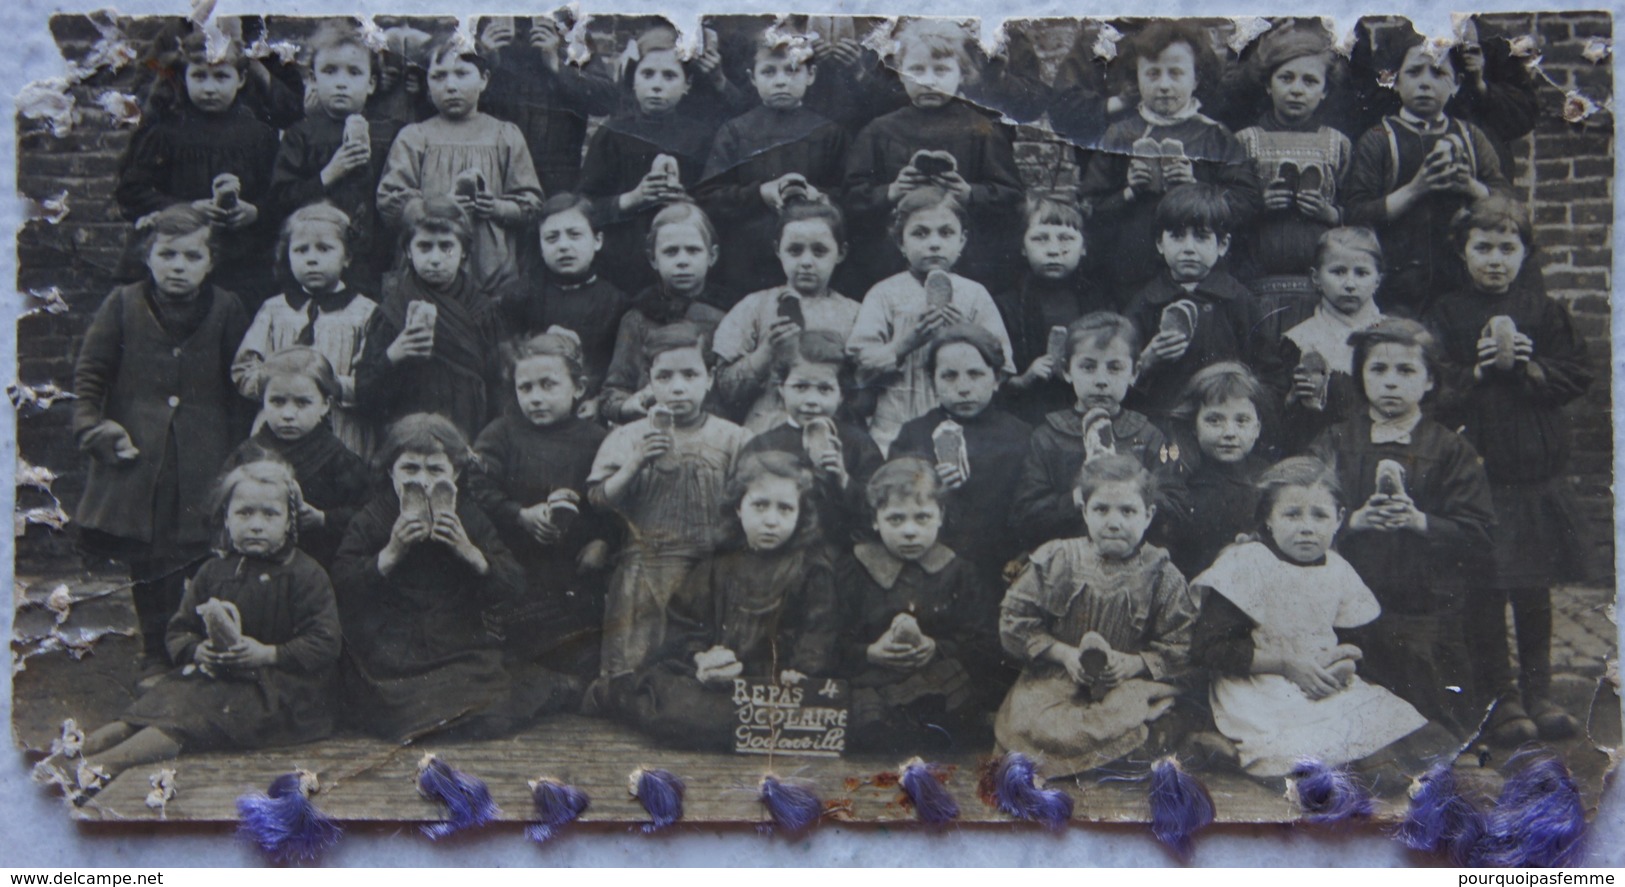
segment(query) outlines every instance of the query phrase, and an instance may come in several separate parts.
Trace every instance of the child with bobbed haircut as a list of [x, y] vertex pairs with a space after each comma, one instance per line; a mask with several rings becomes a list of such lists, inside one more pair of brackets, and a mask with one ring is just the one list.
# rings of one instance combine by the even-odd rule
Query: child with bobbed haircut
[[836, 589], [842, 600], [842, 619], [835, 660], [852, 687], [848, 735], [854, 749], [900, 753], [940, 747], [946, 737], [956, 744], [986, 735], [981, 716], [1004, 685], [993, 636], [994, 608], [972, 564], [940, 542], [944, 487], [932, 464], [916, 457], [900, 457], [881, 466], [867, 484], [866, 496], [878, 540], [861, 542], [844, 553], [837, 566]]
[[1178, 531], [1169, 535], [1167, 549], [1183, 575], [1193, 576], [1210, 565], [1221, 550], [1255, 528], [1258, 476], [1269, 466], [1267, 432], [1274, 423], [1273, 396], [1243, 364], [1222, 361], [1201, 369], [1188, 383], [1172, 415], [1171, 437], [1181, 451], [1180, 473], [1188, 499], [1185, 513], [1180, 516]]
[[1153, 731], [1152, 726], [1173, 708], [1187, 664], [1191, 631], [1199, 606], [1166, 551], [1143, 540], [1157, 510], [1157, 480], [1135, 459], [1126, 455], [1106, 455], [1082, 465], [1071, 493], [1088, 531], [1086, 536], [1052, 540], [1036, 549], [1004, 595], [999, 623], [1004, 650], [1022, 664], [1022, 673], [1002, 704], [994, 724], [999, 748], [1043, 757], [1048, 768], [1061, 775], [1101, 767], [1143, 748], [1150, 754], [1164, 752], [1174, 745], [1176, 728]]

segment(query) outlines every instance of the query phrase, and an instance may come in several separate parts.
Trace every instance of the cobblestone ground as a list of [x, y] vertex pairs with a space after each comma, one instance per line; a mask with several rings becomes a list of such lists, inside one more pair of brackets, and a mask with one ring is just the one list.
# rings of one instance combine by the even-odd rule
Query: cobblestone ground
[[1615, 621], [1614, 589], [1596, 586], [1561, 586], [1553, 590], [1553, 631], [1552, 656], [1554, 672], [1581, 675], [1594, 678], [1603, 675], [1607, 660], [1617, 658], [1618, 629]]

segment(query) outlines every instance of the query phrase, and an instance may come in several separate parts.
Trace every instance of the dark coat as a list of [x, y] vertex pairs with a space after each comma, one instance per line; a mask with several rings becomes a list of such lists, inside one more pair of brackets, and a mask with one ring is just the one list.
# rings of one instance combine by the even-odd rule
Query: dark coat
[[1004, 564], [1019, 553], [1020, 546], [1008, 521], [1011, 505], [1011, 493], [1016, 487], [1032, 427], [1007, 413], [992, 406], [971, 419], [952, 417], [940, 406], [903, 425], [891, 448], [892, 456], [916, 455], [936, 463], [932, 432], [950, 417], [963, 428], [971, 477], [962, 487], [944, 494], [945, 522], [941, 538], [944, 544], [973, 562], [984, 579], [997, 582]]

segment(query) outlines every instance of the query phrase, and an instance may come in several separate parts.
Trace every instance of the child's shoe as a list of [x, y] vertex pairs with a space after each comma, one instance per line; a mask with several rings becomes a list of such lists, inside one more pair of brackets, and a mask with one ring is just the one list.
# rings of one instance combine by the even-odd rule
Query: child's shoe
[[1530, 708], [1533, 721], [1537, 728], [1539, 737], [1544, 740], [1558, 740], [1571, 738], [1579, 733], [1580, 725], [1578, 719], [1549, 699], [1539, 699], [1531, 702]]
[[1490, 742], [1498, 746], [1513, 747], [1537, 740], [1540, 736], [1539, 729], [1522, 705], [1513, 699], [1502, 698], [1496, 705], [1488, 724], [1486, 735]]

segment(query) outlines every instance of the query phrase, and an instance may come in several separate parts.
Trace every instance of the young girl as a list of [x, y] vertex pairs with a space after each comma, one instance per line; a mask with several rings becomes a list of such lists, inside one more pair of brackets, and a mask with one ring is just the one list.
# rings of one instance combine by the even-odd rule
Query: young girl
[[908, 263], [908, 268], [874, 285], [865, 297], [847, 345], [856, 363], [861, 385], [880, 389], [870, 429], [877, 444], [886, 452], [903, 424], [938, 405], [925, 365], [925, 347], [936, 330], [948, 324], [964, 322], [983, 326], [998, 338], [1003, 355], [1000, 366], [1005, 373], [1014, 373], [1007, 332], [995, 304], [983, 286], [951, 272], [966, 245], [966, 208], [954, 193], [930, 185], [911, 189], [897, 204], [890, 234]]
[[261, 401], [260, 426], [252, 437], [239, 446], [226, 462], [226, 469], [262, 459], [275, 459], [289, 464], [303, 494], [296, 517], [300, 549], [328, 570], [351, 517], [369, 496], [371, 480], [364, 460], [341, 442], [327, 423], [342, 388], [327, 358], [310, 347], [294, 347], [277, 352], [259, 367], [256, 382]]
[[1368, 228], [1334, 228], [1319, 235], [1311, 278], [1319, 299], [1311, 316], [1287, 330], [1280, 342], [1280, 366], [1291, 373], [1292, 386], [1287, 395], [1283, 424], [1283, 446], [1286, 452], [1301, 453], [1318, 434], [1356, 409], [1359, 401], [1353, 368], [1353, 351], [1348, 336], [1371, 326], [1383, 318], [1373, 299], [1381, 284], [1382, 250], [1375, 234]]
[[[1137, 114], [1110, 125], [1079, 186], [1080, 197], [1092, 207], [1091, 222], [1098, 254], [1114, 257], [1108, 267], [1112, 290], [1130, 294], [1162, 267], [1152, 246], [1156, 243], [1155, 210], [1162, 192], [1186, 183], [1205, 182], [1220, 186], [1231, 209], [1234, 230], [1245, 230], [1261, 205], [1260, 182], [1235, 136], [1221, 124], [1201, 113], [1201, 101], [1194, 96], [1199, 85], [1215, 80], [1217, 64], [1205, 36], [1190, 23], [1165, 20], [1150, 25], [1132, 39], [1122, 63], [1135, 70], [1140, 102]], [[1159, 156], [1147, 156], [1146, 149], [1135, 150], [1147, 140], [1158, 142]]]
[[[1113, 454], [1086, 463], [1078, 474], [1074, 495], [1088, 531], [1087, 537], [1057, 539], [1038, 548], [1004, 595], [999, 622], [1004, 650], [1023, 664], [1022, 674], [1000, 708], [994, 726], [999, 748], [1042, 757], [1054, 774], [1075, 773], [1106, 765], [1146, 745], [1152, 734], [1150, 724], [1172, 708], [1189, 650], [1190, 633], [1199, 605], [1165, 551], [1142, 540], [1156, 513], [1156, 481], [1133, 457]], [[1171, 737], [1161, 737], [1154, 744], [1163, 748]]]
[[804, 331], [831, 331], [843, 344], [851, 333], [860, 305], [830, 288], [830, 279], [847, 254], [845, 227], [840, 210], [825, 201], [795, 201], [787, 204], [777, 218], [776, 250], [786, 284], [752, 293], [732, 308], [717, 326], [715, 348], [719, 362], [718, 389], [725, 402], [743, 417], [743, 426], [758, 434], [783, 420], [786, 408], [772, 382], [773, 358], [777, 347]]
[[1254, 124], [1235, 134], [1263, 185], [1264, 213], [1249, 239], [1258, 277], [1250, 284], [1263, 303], [1260, 308], [1279, 330], [1290, 328], [1308, 316], [1316, 304], [1306, 271], [1316, 258], [1318, 236], [1342, 222], [1337, 193], [1348, 172], [1353, 147], [1347, 136], [1323, 122], [1320, 110], [1330, 91], [1341, 82], [1343, 70], [1322, 25], [1289, 24], [1276, 28], [1260, 40], [1251, 59], [1251, 71], [1269, 97], [1270, 107]]
[[[967, 47], [967, 33], [957, 24], [926, 19], [908, 23], [899, 35], [895, 55], [887, 59], [899, 74], [909, 105], [874, 119], [856, 136], [846, 162], [846, 198], [859, 248], [853, 262], [859, 282], [870, 286], [901, 269], [896, 255], [883, 247], [885, 229], [905, 196], [922, 188], [941, 189], [975, 212], [976, 228], [967, 265], [978, 279], [996, 280], [1012, 268], [1021, 186], [1010, 141], [998, 122], [961, 98], [961, 86], [978, 77]], [[920, 151], [933, 152], [932, 162], [948, 168], [916, 167], [916, 157]]]
[[370, 501], [352, 519], [335, 560], [333, 574], [344, 631], [344, 677], [347, 705], [354, 727], [398, 743], [441, 731], [472, 739], [497, 736], [536, 712], [538, 706], [521, 704], [526, 687], [516, 694], [481, 613], [523, 593], [524, 575], [482, 509], [460, 489], [473, 455], [457, 427], [441, 416], [418, 413], [403, 418], [390, 427], [374, 461], [385, 480]]
[[842, 630], [836, 647], [837, 661], [851, 685], [848, 735], [853, 749], [900, 753], [977, 742], [986, 729], [980, 719], [1003, 683], [992, 633], [993, 608], [971, 564], [938, 540], [943, 517], [943, 486], [931, 463], [911, 456], [887, 461], [870, 480], [866, 494], [878, 540], [858, 543], [837, 565], [836, 588], [842, 599]]
[[1415, 321], [1389, 318], [1350, 337], [1367, 409], [1328, 429], [1311, 447], [1311, 454], [1336, 468], [1340, 488], [1357, 507], [1350, 515], [1338, 549], [1372, 590], [1383, 614], [1352, 638], [1363, 651], [1367, 676], [1414, 704], [1424, 716], [1465, 737], [1483, 716], [1473, 693], [1464, 629], [1469, 596], [1484, 585], [1495, 514], [1481, 458], [1464, 438], [1423, 414], [1422, 401], [1437, 386], [1433, 337]]
[[624, 518], [629, 534], [606, 598], [601, 676], [612, 679], [634, 672], [646, 665], [662, 644], [668, 601], [689, 571], [712, 547], [725, 498], [724, 482], [749, 434], [738, 426], [705, 411], [702, 406], [713, 382], [710, 356], [701, 331], [689, 324], [674, 324], [650, 332], [642, 351], [654, 403], [649, 416], [615, 428], [600, 447], [588, 478], [589, 500], [595, 508], [612, 509]]
[[[272, 748], [321, 739], [332, 731], [331, 677], [340, 653], [341, 634], [332, 585], [320, 566], [295, 546], [300, 489], [288, 467], [274, 462], [254, 462], [229, 471], [215, 491], [212, 511], [216, 524], [223, 527], [221, 551], [197, 570], [168, 626], [166, 643], [176, 666], [114, 721], [89, 735], [83, 744], [80, 789], [94, 791], [126, 769], [199, 751]], [[236, 614], [240, 636], [228, 647], [214, 632], [206, 611], [227, 606]]]
[[467, 269], [474, 236], [462, 209], [449, 197], [433, 196], [420, 202], [407, 217], [402, 239], [403, 268], [387, 278], [379, 307], [368, 322], [360, 355], [355, 364], [355, 391], [357, 410], [382, 426], [414, 412], [437, 412], [449, 418], [466, 436], [476, 434], [491, 417], [486, 392], [500, 389], [500, 368], [496, 350], [502, 338], [496, 301], [491, 300]]
[[205, 282], [216, 256], [208, 215], [188, 205], [177, 205], [158, 211], [142, 231], [139, 246], [149, 269], [148, 281], [117, 287], [101, 305], [88, 327], [74, 370], [73, 428], [79, 449], [91, 456], [90, 468], [74, 518], [81, 528], [81, 543], [90, 553], [122, 561], [130, 567], [135, 605], [149, 667], [168, 665], [163, 636], [182, 594], [183, 569], [207, 555], [211, 531], [204, 506], [220, 465], [248, 430], [246, 404], [230, 385], [229, 362], [249, 322], [236, 297]]
[[[1534, 249], [1527, 212], [1509, 199], [1494, 197], [1474, 203], [1453, 221], [1452, 236], [1468, 273], [1470, 287], [1437, 300], [1428, 319], [1439, 335], [1452, 394], [1442, 413], [1482, 457], [1495, 508], [1493, 571], [1467, 615], [1482, 693], [1498, 695], [1506, 712], [1498, 738], [1513, 744], [1531, 738], [1531, 724], [1517, 714], [1519, 695], [1541, 738], [1560, 739], [1576, 733], [1578, 721], [1554, 702], [1550, 696], [1551, 584], [1584, 578], [1589, 549], [1585, 524], [1566, 480], [1571, 437], [1564, 406], [1582, 397], [1593, 384], [1584, 343], [1563, 305], [1521, 282], [1520, 274]], [[1512, 600], [1518, 647], [1516, 686], [1508, 662], [1503, 600]], [[1511, 319], [1511, 337], [1496, 337], [1497, 317]], [[1506, 359], [1502, 344], [1510, 344], [1510, 360]]]
[[833, 571], [817, 542], [816, 518], [808, 500], [814, 481], [804, 462], [785, 452], [769, 451], [741, 456], [729, 481], [725, 511], [729, 519], [728, 536], [720, 550], [693, 568], [669, 604], [663, 647], [654, 665], [639, 675], [624, 709], [631, 722], [666, 743], [692, 748], [727, 751], [735, 747], [735, 677], [788, 684], [831, 675], [833, 646], [839, 626]]
[[1255, 483], [1269, 463], [1258, 450], [1266, 418], [1270, 416], [1272, 398], [1247, 367], [1229, 361], [1208, 366], [1194, 375], [1173, 415], [1176, 424], [1173, 436], [1181, 451], [1180, 467], [1189, 506], [1179, 522], [1179, 531], [1170, 537], [1169, 554], [1183, 575], [1193, 576], [1207, 568], [1222, 549], [1235, 542], [1238, 535], [1255, 529], [1258, 494]]
[[1236, 747], [1241, 768], [1258, 777], [1284, 777], [1306, 755], [1336, 767], [1355, 760], [1365, 764], [1390, 757], [1379, 752], [1404, 739], [1409, 774], [1427, 768], [1431, 757], [1453, 758], [1456, 744], [1446, 731], [1433, 726], [1407, 701], [1355, 674], [1363, 651], [1341, 640], [1340, 632], [1377, 621], [1383, 609], [1356, 571], [1331, 547], [1344, 517], [1336, 473], [1315, 458], [1294, 456], [1267, 470], [1258, 481], [1262, 538], [1226, 549], [1191, 585], [1205, 601], [1192, 644], [1192, 663], [1212, 671], [1211, 702], [1217, 730]]
[[[594, 201], [595, 217], [601, 221], [607, 255], [626, 258], [604, 269], [607, 277], [626, 293], [640, 292], [655, 282], [655, 274], [632, 259], [652, 236], [651, 222], [663, 207], [687, 197], [689, 191], [700, 179], [715, 128], [697, 115], [677, 112], [692, 83], [689, 66], [678, 56], [674, 31], [656, 26], [635, 39], [636, 53], [624, 76], [635, 107], [606, 120], [590, 137], [582, 164], [580, 192]], [[675, 171], [665, 163], [674, 160]]]
[[597, 399], [613, 355], [619, 326], [631, 302], [620, 290], [599, 274], [595, 261], [603, 245], [603, 235], [594, 224], [591, 203], [579, 194], [561, 193], [548, 198], [541, 210], [540, 243], [545, 272], [538, 284], [528, 282], [509, 288], [501, 296], [501, 311], [509, 333], [525, 339], [558, 327], [572, 332], [579, 340], [586, 385], [582, 401], [586, 419], [597, 416]]
[[[896, 453], [924, 457], [933, 463], [945, 488], [943, 542], [975, 563], [985, 581], [999, 583], [1003, 566], [1019, 553], [1019, 545], [1009, 527], [1010, 495], [1019, 478], [1021, 459], [1031, 432], [1030, 426], [992, 405], [1002, 380], [1000, 344], [992, 334], [977, 325], [959, 324], [939, 329], [926, 350], [926, 366], [939, 402], [937, 407], [904, 425], [892, 447]], [[963, 463], [941, 461], [940, 436], [957, 435], [964, 457]]]
[[651, 402], [647, 372], [646, 340], [655, 328], [682, 321], [696, 328], [709, 340], [725, 314], [708, 296], [707, 278], [719, 255], [715, 231], [705, 213], [687, 201], [671, 204], [657, 213], [649, 225], [645, 252], [660, 282], [641, 291], [620, 321], [613, 357], [605, 379], [601, 407], [602, 416], [612, 422], [629, 422], [645, 414]]
[[[777, 425], [752, 437], [743, 452], [781, 451], [802, 458], [813, 470], [816, 483], [809, 500], [817, 515], [819, 529], [826, 543], [838, 550], [849, 544], [861, 529], [865, 512], [864, 488], [884, 458], [864, 429], [848, 420], [842, 407], [845, 394], [852, 389], [843, 341], [828, 330], [801, 331], [781, 341], [774, 350], [772, 367], [773, 389], [782, 405], [783, 418]], [[823, 444], [816, 443], [821, 430], [826, 433]]]
[[280, 350], [298, 345], [311, 346], [329, 361], [338, 382], [330, 419], [337, 438], [361, 457], [369, 456], [374, 437], [371, 423], [356, 413], [356, 372], [366, 328], [378, 304], [346, 286], [342, 278], [351, 261], [353, 230], [348, 216], [328, 204], [317, 204], [296, 211], [284, 225], [278, 247], [277, 275], [284, 283], [284, 292], [262, 304], [236, 352], [231, 377], [245, 397], [259, 397], [263, 362]]
[[438, 114], [429, 120], [405, 126], [396, 137], [377, 187], [378, 211], [397, 230], [407, 222], [407, 209], [412, 202], [436, 195], [452, 196], [472, 222], [467, 268], [475, 285], [488, 291], [519, 279], [522, 242], [538, 214], [543, 196], [524, 137], [515, 126], [478, 111], [478, 101], [489, 79], [486, 60], [450, 35], [435, 39], [428, 48], [428, 92]]
[[607, 525], [584, 501], [593, 460], [607, 433], [597, 424], [577, 417], [577, 405], [585, 391], [585, 371], [579, 346], [564, 335], [542, 334], [517, 343], [510, 370], [512, 398], [505, 398], [506, 413], [486, 427], [474, 445], [480, 467], [470, 476], [470, 490], [494, 522], [505, 544], [526, 570], [526, 593], [495, 613], [510, 662], [532, 662], [588, 680], [597, 675], [602, 623], [602, 577], [595, 575], [607, 565]]
[[[276, 223], [270, 212], [261, 213], [279, 146], [277, 131], [258, 120], [237, 101], [250, 62], [237, 41], [229, 41], [220, 55], [212, 58], [200, 32], [182, 40], [179, 68], [164, 74], [184, 82], [184, 97], [172, 114], [155, 115], [138, 129], [121, 160], [115, 198], [124, 217], [139, 226], [132, 243], [145, 247], [148, 239], [140, 234], [143, 222], [162, 209], [185, 203], [204, 216], [218, 238], [213, 282], [257, 305], [269, 288], [263, 283]], [[144, 254], [128, 253], [121, 267], [122, 280], [136, 280], [146, 275], [138, 265]]]

